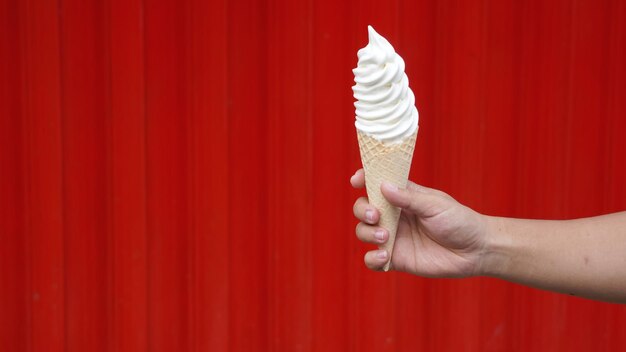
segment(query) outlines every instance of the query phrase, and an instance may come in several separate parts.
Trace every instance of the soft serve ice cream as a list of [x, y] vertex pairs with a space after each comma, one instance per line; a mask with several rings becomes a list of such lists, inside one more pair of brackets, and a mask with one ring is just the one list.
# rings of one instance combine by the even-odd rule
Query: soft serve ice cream
[[388, 230], [389, 240], [379, 247], [387, 251], [389, 260], [383, 268], [386, 272], [390, 268], [398, 223], [401, 210], [389, 203], [381, 193], [381, 183], [388, 182], [404, 189], [407, 183], [418, 129], [418, 114], [413, 93], [409, 87], [403, 59], [396, 53], [390, 43], [369, 26], [369, 44], [358, 51], [358, 66], [353, 70], [356, 84], [352, 87], [354, 92], [356, 113], [356, 126], [360, 152], [365, 175], [365, 183], [370, 204], [378, 209], [380, 213], [379, 226]]
[[354, 103], [356, 110], [356, 119], [355, 126], [360, 131], [384, 142], [399, 142], [415, 133], [418, 127], [418, 112], [415, 106], [415, 97], [408, 84], [408, 78], [404, 71], [405, 67], [404, 61], [395, 51], [391, 44], [374, 30], [372, 26], [368, 26], [369, 38], [369, 43], [357, 52], [358, 60], [357, 66], [353, 71], [356, 83], [353, 87], [354, 97], [358, 100]]

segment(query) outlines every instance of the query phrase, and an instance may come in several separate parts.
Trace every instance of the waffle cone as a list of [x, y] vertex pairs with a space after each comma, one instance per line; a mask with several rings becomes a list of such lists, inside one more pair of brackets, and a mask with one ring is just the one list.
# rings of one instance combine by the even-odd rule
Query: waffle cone
[[365, 174], [366, 189], [370, 204], [377, 208], [380, 214], [379, 226], [385, 228], [389, 233], [389, 240], [379, 248], [387, 250], [389, 258], [383, 269], [389, 271], [401, 209], [390, 204], [382, 194], [380, 188], [383, 180], [402, 188], [406, 188], [416, 139], [417, 131], [401, 143], [390, 144], [382, 142], [362, 132], [357, 130], [361, 158]]

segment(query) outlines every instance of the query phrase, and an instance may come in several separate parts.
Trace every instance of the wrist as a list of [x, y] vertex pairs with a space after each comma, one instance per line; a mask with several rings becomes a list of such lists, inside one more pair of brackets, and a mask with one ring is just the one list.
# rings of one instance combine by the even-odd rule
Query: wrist
[[480, 275], [494, 277], [503, 277], [511, 263], [511, 250], [513, 246], [512, 238], [509, 231], [507, 231], [507, 223], [506, 218], [483, 215], [486, 224], [484, 236], [485, 242], [483, 252], [481, 256]]

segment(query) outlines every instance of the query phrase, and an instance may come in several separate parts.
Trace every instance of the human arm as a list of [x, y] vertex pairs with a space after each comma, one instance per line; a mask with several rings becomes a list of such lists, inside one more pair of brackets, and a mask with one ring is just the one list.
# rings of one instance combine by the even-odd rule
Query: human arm
[[[538, 288], [612, 302], [626, 303], [626, 212], [582, 219], [558, 221], [550, 220], [533, 220], [492, 217], [480, 214], [462, 205], [444, 192], [409, 183], [406, 189], [397, 189], [385, 183], [380, 190], [390, 203], [403, 209], [392, 257], [392, 267], [397, 270], [428, 277], [451, 277], [490, 276]], [[375, 244], [384, 243], [388, 238], [388, 232], [376, 226], [379, 214], [361, 197], [354, 205], [354, 214], [361, 222], [356, 228], [357, 237], [363, 241]], [[382, 250], [366, 252], [365, 263], [370, 269], [379, 270], [387, 260]], [[362, 188], [364, 184], [363, 171], [359, 170], [350, 180], [354, 188]], [[374, 235], [383, 232], [382, 241]], [[368, 219], [366, 214], [373, 215]]]
[[601, 216], [571, 220], [536, 220], [488, 217], [488, 249], [482, 260], [482, 274], [542, 289], [610, 302], [626, 303], [626, 211]]

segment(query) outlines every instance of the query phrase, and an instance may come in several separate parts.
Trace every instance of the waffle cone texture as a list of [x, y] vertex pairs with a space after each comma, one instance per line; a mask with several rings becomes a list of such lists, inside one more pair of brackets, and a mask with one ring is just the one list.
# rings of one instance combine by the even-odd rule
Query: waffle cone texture
[[382, 194], [380, 188], [383, 180], [402, 188], [406, 188], [418, 130], [412, 135], [400, 143], [385, 143], [357, 130], [358, 139], [362, 163], [364, 168], [366, 187], [369, 203], [379, 210], [380, 214], [379, 226], [386, 229], [389, 234], [389, 240], [379, 248], [387, 250], [389, 258], [383, 269], [389, 271], [401, 209], [390, 204]]

